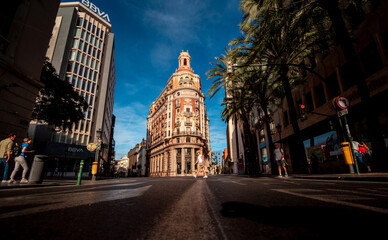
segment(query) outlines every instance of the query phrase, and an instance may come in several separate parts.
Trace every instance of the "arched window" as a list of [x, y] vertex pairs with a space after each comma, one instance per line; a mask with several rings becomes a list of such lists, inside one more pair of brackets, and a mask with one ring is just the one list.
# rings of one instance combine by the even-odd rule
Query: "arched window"
[[184, 59], [184, 66], [188, 65], [187, 64], [187, 59]]

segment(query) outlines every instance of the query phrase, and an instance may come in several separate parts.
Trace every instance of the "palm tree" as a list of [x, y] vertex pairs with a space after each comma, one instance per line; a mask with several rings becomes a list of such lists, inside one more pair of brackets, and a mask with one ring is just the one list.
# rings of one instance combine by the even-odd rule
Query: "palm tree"
[[272, 66], [273, 76], [277, 76], [283, 87], [289, 111], [290, 118], [294, 133], [294, 140], [295, 146], [291, 149], [295, 149], [294, 159], [298, 159], [294, 164], [294, 168], [302, 172], [307, 172], [307, 163], [300, 131], [295, 107], [292, 95], [292, 86], [296, 83], [293, 82], [295, 75], [300, 76], [300, 70], [313, 70], [303, 65], [303, 60], [315, 54], [316, 49], [324, 49], [328, 48], [330, 32], [323, 30], [327, 20], [321, 13], [323, 9], [306, 7], [305, 1], [290, 2], [287, 6], [283, 6], [282, 1], [270, 0], [242, 0], [240, 6], [244, 14], [244, 20], [240, 26], [244, 34], [240, 39], [236, 39], [231, 42], [232, 46], [238, 48], [241, 54], [245, 55], [246, 65], [260, 63], [268, 66]]
[[253, 106], [255, 103], [251, 90], [246, 83], [245, 85], [243, 71], [237, 71], [237, 73], [232, 75], [229, 74], [226, 66], [228, 61], [236, 58], [235, 51], [231, 50], [226, 50], [226, 54], [216, 57], [217, 62], [210, 63], [215, 66], [206, 73], [209, 78], [215, 79], [208, 93], [212, 99], [219, 90], [225, 89], [225, 97], [222, 106], [224, 106], [221, 115], [222, 119], [227, 122], [231, 119], [234, 119], [236, 124], [236, 129], [239, 121], [243, 122], [243, 133], [241, 137], [244, 143], [244, 148], [245, 158], [247, 162], [248, 175], [259, 174], [259, 167], [257, 163], [258, 157], [256, 138], [255, 137], [250, 130], [250, 121], [253, 111]]

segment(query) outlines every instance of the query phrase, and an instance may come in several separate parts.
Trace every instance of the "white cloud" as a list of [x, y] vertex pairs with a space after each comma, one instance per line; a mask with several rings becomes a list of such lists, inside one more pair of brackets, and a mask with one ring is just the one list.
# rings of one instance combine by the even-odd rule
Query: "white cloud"
[[134, 102], [127, 106], [121, 106], [115, 105], [114, 109], [114, 113], [116, 117], [116, 123], [115, 128], [114, 137], [116, 144], [115, 148], [116, 152], [116, 159], [119, 159], [131, 149], [144, 138], [146, 138], [146, 127], [148, 111], [148, 107], [138, 102]]

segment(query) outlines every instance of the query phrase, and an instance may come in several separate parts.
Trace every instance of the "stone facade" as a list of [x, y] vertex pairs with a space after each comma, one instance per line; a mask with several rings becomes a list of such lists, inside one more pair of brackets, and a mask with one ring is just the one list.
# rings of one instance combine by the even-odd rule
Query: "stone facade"
[[195, 168], [196, 155], [196, 151], [201, 150], [208, 166], [209, 154], [211, 150], [209, 138], [209, 122], [204, 101], [205, 97], [202, 92], [200, 78], [191, 68], [191, 58], [188, 52], [181, 52], [179, 59], [179, 67], [169, 79], [165, 88], [156, 100], [151, 104], [149, 114], [147, 120], [147, 154], [149, 163], [147, 166], [150, 176], [173, 176], [191, 174]]

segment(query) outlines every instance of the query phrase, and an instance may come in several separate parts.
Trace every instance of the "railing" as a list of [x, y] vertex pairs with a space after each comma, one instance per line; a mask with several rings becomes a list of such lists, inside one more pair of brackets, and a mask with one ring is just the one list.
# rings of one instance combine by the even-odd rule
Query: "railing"
[[202, 134], [199, 132], [192, 132], [188, 133], [186, 132], [178, 133], [174, 132], [173, 131], [172, 136], [198, 136], [202, 137]]

